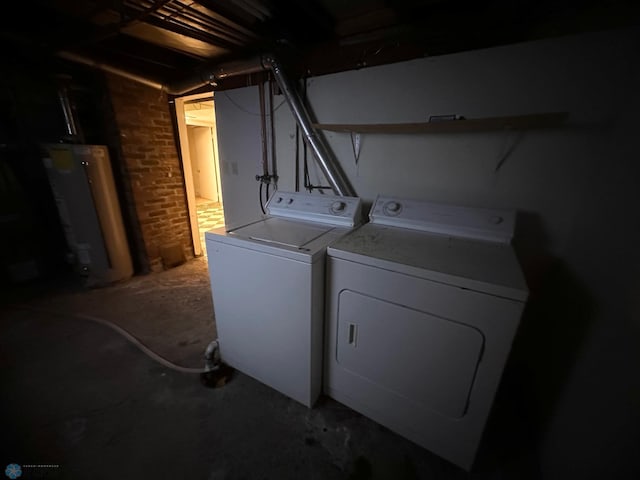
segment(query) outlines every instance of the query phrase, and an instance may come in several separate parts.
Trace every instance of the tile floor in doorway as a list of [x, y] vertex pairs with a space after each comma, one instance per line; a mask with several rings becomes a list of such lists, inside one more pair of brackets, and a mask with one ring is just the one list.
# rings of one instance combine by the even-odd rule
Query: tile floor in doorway
[[220, 202], [215, 202], [205, 199], [197, 198], [197, 210], [198, 222], [201, 244], [203, 247], [203, 253], [206, 257], [206, 251], [204, 235], [206, 231], [224, 226], [224, 213], [222, 205]]

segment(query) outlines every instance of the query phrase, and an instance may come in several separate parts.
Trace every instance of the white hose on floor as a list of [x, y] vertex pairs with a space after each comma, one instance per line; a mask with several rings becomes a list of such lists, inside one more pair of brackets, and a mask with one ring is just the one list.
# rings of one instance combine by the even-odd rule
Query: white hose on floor
[[[130, 333], [118, 325], [108, 320], [84, 314], [76, 314], [32, 307], [25, 305], [12, 305], [16, 308], [61, 316], [71, 316], [77, 319], [88, 320], [108, 327], [125, 337], [130, 342], [138, 348], [149, 357], [164, 366], [178, 372], [185, 373], [202, 373], [210, 370], [209, 361], [206, 368], [192, 368], [179, 366], [166, 359], [153, 351]], [[216, 348], [217, 340], [210, 343], [207, 348], [207, 352], [211, 351], [211, 355]]]

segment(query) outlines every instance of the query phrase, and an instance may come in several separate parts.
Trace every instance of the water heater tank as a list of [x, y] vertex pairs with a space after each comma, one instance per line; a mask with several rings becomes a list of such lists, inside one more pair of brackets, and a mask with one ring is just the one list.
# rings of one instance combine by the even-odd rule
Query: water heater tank
[[100, 286], [128, 278], [133, 274], [132, 262], [122, 219], [121, 211], [116, 191], [107, 148], [99, 145], [50, 144], [44, 146], [47, 153], [43, 159], [70, 252], [70, 256], [77, 270], [85, 279], [87, 286]]

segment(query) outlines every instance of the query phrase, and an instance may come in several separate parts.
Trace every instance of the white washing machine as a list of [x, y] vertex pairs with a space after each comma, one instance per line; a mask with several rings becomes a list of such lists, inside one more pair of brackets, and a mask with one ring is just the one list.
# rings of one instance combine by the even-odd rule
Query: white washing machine
[[528, 294], [526, 283], [510, 243], [514, 227], [515, 212], [458, 207], [379, 196], [369, 212], [371, 221], [328, 247], [327, 264], [328, 288], [324, 388], [326, 394], [467, 470], [471, 468]]
[[358, 198], [283, 192], [277, 190], [266, 205], [268, 216], [264, 219], [227, 232], [219, 229], [205, 233], [212, 292], [221, 359], [226, 363], [309, 407], [313, 405], [321, 391], [322, 369], [322, 348], [324, 313], [325, 259], [327, 246], [351, 230], [361, 217], [361, 204]]

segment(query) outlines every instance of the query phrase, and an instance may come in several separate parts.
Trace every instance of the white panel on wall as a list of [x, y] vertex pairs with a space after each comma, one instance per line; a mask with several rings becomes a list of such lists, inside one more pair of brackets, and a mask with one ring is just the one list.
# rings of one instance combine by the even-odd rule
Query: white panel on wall
[[216, 95], [216, 116], [221, 182], [226, 228], [231, 229], [258, 220], [262, 214], [260, 209], [258, 191], [259, 185], [254, 176], [262, 173], [261, 166], [262, 153], [261, 146], [260, 111], [257, 87], [249, 87], [222, 92]]

